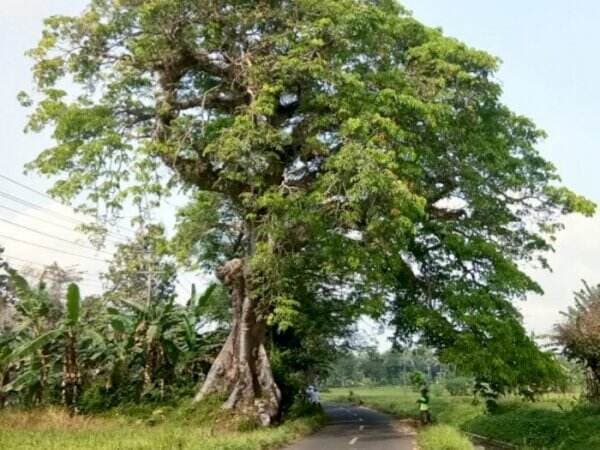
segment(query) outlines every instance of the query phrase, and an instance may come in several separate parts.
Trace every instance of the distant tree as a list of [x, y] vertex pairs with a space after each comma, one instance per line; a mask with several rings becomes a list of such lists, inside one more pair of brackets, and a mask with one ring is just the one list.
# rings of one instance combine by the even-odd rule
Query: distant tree
[[[526, 336], [513, 342], [527, 347], [516, 363], [509, 335], [525, 336], [518, 313], [509, 301], [541, 290], [519, 265], [549, 251], [561, 215], [572, 212], [592, 214], [594, 205], [560, 185], [554, 166], [542, 158], [535, 147], [545, 135], [529, 120], [512, 112], [501, 101], [501, 87], [495, 77], [499, 61], [421, 24], [393, 0], [298, 0], [281, 2], [190, 0], [93, 0], [79, 17], [49, 17], [40, 43], [31, 53], [38, 92], [33, 100], [21, 94], [22, 103], [36, 106], [29, 120], [29, 130], [51, 129], [55, 144], [41, 153], [30, 167], [46, 175], [61, 177], [50, 192], [64, 200], [88, 197], [86, 212], [99, 206], [120, 210], [129, 198], [137, 203], [176, 191], [188, 193], [191, 201], [178, 227], [183, 234], [180, 257], [211, 266], [232, 294], [232, 331], [196, 399], [216, 393], [227, 396], [226, 407], [257, 412], [265, 424], [278, 415], [282, 399], [267, 354], [269, 327], [307, 327], [304, 304], [317, 302], [334, 328], [361, 314], [377, 314], [390, 305], [399, 340], [417, 335], [449, 357], [472, 353], [478, 361], [468, 367], [493, 377], [500, 367], [505, 375], [497, 383], [539, 379], [545, 366], [534, 363], [539, 354]], [[500, 354], [489, 352], [496, 341], [502, 341]], [[521, 378], [514, 373], [533, 365]], [[490, 358], [496, 371], [485, 371]]]
[[47, 316], [45, 319], [56, 324], [62, 319], [61, 312], [65, 305], [66, 294], [69, 285], [73, 283], [77, 283], [81, 281], [83, 272], [75, 266], [64, 266], [56, 262], [39, 267], [25, 266], [19, 269], [19, 276], [25, 278], [30, 285], [43, 285], [46, 294], [53, 305], [52, 311], [55, 316]]
[[146, 226], [129, 242], [119, 244], [106, 272], [101, 277], [108, 282], [107, 291], [104, 296], [109, 299], [132, 301], [143, 307], [147, 303], [175, 298], [175, 285], [177, 272], [175, 264], [168, 247], [168, 243], [163, 226], [151, 224]]
[[579, 291], [575, 293], [575, 305], [571, 307], [563, 314], [565, 318], [563, 322], [555, 325], [554, 338], [555, 343], [559, 345], [564, 355], [571, 360], [579, 362], [585, 367], [586, 375], [586, 396], [593, 401], [600, 401], [600, 285], [591, 286], [584, 281], [584, 287]]

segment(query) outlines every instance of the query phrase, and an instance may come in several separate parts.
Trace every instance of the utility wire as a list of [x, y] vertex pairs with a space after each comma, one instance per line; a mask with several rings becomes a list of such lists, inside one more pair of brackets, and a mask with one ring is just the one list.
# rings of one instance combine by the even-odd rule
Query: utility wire
[[90, 250], [105, 254], [112, 257], [112, 254], [106, 251], [98, 250], [80, 243], [66, 239], [47, 233], [25, 226], [0, 217], [0, 221], [11, 225], [46, 237], [64, 242], [73, 245], [80, 247], [87, 250]]
[[20, 197], [14, 195], [0, 190], [0, 196], [9, 200], [39, 211], [42, 211], [53, 216], [62, 220], [65, 220], [76, 224], [80, 224], [89, 225], [89, 224], [85, 222], [55, 211], [49, 209], [36, 204], [20, 198]]
[[16, 214], [31, 218], [51, 225], [57, 227], [70, 231], [77, 231], [74, 228], [44, 219], [12, 208], [0, 204], [0, 209], [6, 210]]
[[[0, 178], [22, 188], [39, 195], [50, 200], [59, 205], [64, 206], [63, 204], [59, 202], [55, 199], [47, 194], [41, 191], [35, 189], [9, 177], [5, 175], [0, 174]], [[115, 227], [123, 230], [127, 232], [131, 231], [125, 228], [115, 225]], [[82, 224], [86, 222], [80, 221]]]
[[[0, 209], [2, 209], [18, 215], [30, 218], [62, 229], [67, 230], [71, 232], [79, 232], [71, 227], [54, 222], [31, 214], [8, 207], [4, 205], [0, 205]], [[115, 244], [120, 244], [125, 242], [116, 239], [107, 237], [107, 240], [109, 240]]]
[[[69, 217], [32, 203], [11, 194], [0, 191], [0, 197], [4, 197], [13, 202], [18, 203], [30, 208], [33, 208], [43, 213], [49, 214], [61, 220], [69, 220], [74, 223], [86, 224], [86, 223]], [[77, 231], [72, 228], [59, 225], [53, 222], [48, 222], [46, 219], [37, 217], [11, 208], [4, 205], [0, 205], [0, 208], [5, 209], [18, 214], [36, 219], [66, 229], [70, 231]], [[128, 237], [124, 236], [125, 241], [123, 241], [113, 237], [111, 239], [115, 245], [126, 245], [130, 244]], [[108, 232], [108, 234], [118, 236], [113, 232]], [[141, 251], [137, 251], [135, 252], [145, 253]]]
[[[26, 200], [8, 192], [0, 191], [0, 197], [3, 197], [16, 203], [35, 209], [39, 211], [43, 211], [57, 218], [81, 225], [90, 225], [91, 223], [57, 212]], [[63, 206], [66, 206], [58, 202], [51, 197], [15, 181], [11, 181], [11, 182], [28, 190], [44, 196], [44, 197], [48, 198], [58, 205]], [[130, 239], [130, 237], [124, 234], [114, 231], [111, 233], [119, 236], [124, 239]], [[124, 230], [129, 233], [131, 230], [115, 225], [115, 227]], [[4, 179], [8, 179], [8, 178], [0, 174], [0, 178]]]
[[[50, 209], [28, 201], [9, 193], [0, 190], [0, 197], [4, 198], [8, 200], [26, 207], [31, 208], [49, 215], [60, 220], [65, 221], [77, 225], [90, 225], [90, 223], [77, 219], [70, 217], [65, 214], [59, 213]], [[122, 239], [128, 240], [130, 238], [117, 232], [108, 232], [117, 236], [118, 236]]]
[[13, 237], [0, 234], [0, 238], [7, 239], [17, 242], [56, 252], [71, 256], [77, 257], [99, 262], [106, 263], [109, 261], [89, 256], [81, 255], [68, 252], [58, 249], [52, 247], [48, 247], [43, 245], [34, 243], [29, 241], [18, 239]]

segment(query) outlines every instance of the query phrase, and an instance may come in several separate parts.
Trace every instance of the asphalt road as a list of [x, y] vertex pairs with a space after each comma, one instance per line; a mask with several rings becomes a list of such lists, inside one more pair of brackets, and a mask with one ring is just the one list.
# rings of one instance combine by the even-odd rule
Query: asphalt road
[[394, 426], [389, 416], [361, 407], [356, 407], [336, 405], [325, 405], [325, 409], [330, 417], [330, 423], [321, 431], [287, 448], [286, 450], [415, 450], [415, 440], [410, 430], [404, 431]]

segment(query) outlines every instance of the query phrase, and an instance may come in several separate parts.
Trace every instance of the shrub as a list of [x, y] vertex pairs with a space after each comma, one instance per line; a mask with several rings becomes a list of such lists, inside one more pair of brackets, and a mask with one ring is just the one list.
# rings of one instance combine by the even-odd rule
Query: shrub
[[468, 377], [454, 377], [449, 379], [445, 381], [445, 386], [450, 395], [455, 396], [463, 396], [468, 395], [472, 393], [473, 387], [473, 380]]
[[409, 381], [411, 385], [414, 389], [419, 389], [426, 384], [426, 379], [425, 374], [419, 371], [414, 371], [410, 373], [409, 377]]

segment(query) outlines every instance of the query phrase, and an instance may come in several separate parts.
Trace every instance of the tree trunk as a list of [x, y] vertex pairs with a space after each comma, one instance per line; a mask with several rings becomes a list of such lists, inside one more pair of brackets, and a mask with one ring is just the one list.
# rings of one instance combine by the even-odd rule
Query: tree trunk
[[77, 405], [79, 397], [81, 384], [81, 377], [77, 361], [77, 343], [75, 335], [73, 331], [68, 331], [66, 337], [66, 345], [64, 354], [62, 387], [63, 403], [68, 409], [71, 415], [77, 413]]
[[224, 408], [237, 410], [244, 414], [255, 415], [263, 426], [270, 425], [279, 413], [281, 398], [279, 389], [274, 380], [271, 368], [265, 348], [266, 332], [265, 316], [259, 311], [257, 300], [250, 296], [248, 286], [249, 282], [248, 269], [243, 259], [232, 259], [217, 271], [218, 278], [230, 289], [233, 309], [233, 316], [231, 332], [220, 353], [214, 362], [201, 389], [195, 397], [195, 401], [199, 401], [212, 394], [227, 395], [229, 399], [224, 403]]
[[588, 400], [594, 402], [600, 402], [600, 367], [593, 365], [592, 367], [588, 366], [585, 372], [586, 382], [586, 391], [585, 393]]
[[[2, 388], [10, 383], [10, 375], [11, 369], [9, 365], [2, 373], [1, 375], [0, 382], [0, 389], [3, 389]], [[6, 393], [2, 392], [0, 392], [0, 409], [3, 409], [6, 405], [7, 397]]]

